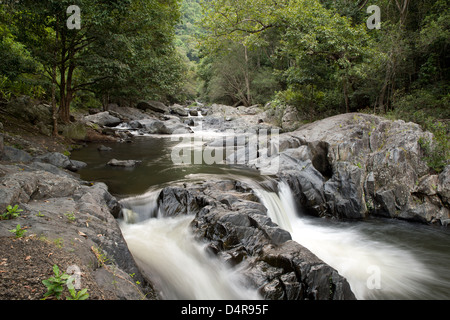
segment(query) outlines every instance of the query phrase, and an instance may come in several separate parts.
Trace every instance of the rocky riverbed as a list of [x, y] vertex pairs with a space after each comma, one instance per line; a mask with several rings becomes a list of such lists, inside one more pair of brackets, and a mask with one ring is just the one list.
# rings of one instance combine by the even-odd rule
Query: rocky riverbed
[[[2, 299], [40, 299], [45, 291], [41, 281], [51, 276], [53, 263], [65, 270], [74, 265], [81, 269], [82, 280], [94, 299], [159, 299], [152, 285], [152, 280], [142, 274], [127, 247], [117, 221], [122, 211], [121, 205], [104, 184], [82, 181], [75, 173], [86, 165], [57, 152], [28, 152], [14, 147], [0, 135], [0, 210], [4, 213], [8, 205], [18, 205], [23, 211], [18, 218], [0, 221], [0, 233], [4, 255], [0, 264]], [[310, 215], [339, 219], [364, 219], [372, 215], [445, 226], [449, 223], [450, 166], [439, 174], [433, 173], [424, 162], [419, 142], [420, 138], [431, 139], [431, 133], [423, 131], [417, 124], [389, 120], [368, 114], [345, 114], [302, 126], [295, 131], [283, 133], [268, 145], [276, 150], [269, 156], [245, 165], [262, 170], [276, 161], [279, 169], [273, 178], [287, 182], [293, 191], [296, 201]], [[265, 299], [355, 299], [346, 280], [308, 250], [292, 240], [290, 234], [272, 222], [249, 186], [234, 180], [219, 180], [200, 183], [171, 186], [162, 190], [157, 203], [167, 217], [186, 213], [195, 217], [191, 227], [198, 240], [208, 243], [209, 251], [234, 265], [243, 263], [242, 271]], [[110, 111], [79, 116], [84, 141], [132, 141], [134, 135], [170, 134], [176, 132], [192, 133], [196, 124], [192, 118], [201, 116], [203, 128], [219, 132], [237, 128], [257, 132], [262, 129], [296, 128], [287, 115], [282, 122], [274, 121], [273, 115], [255, 106], [250, 108], [235, 108], [219, 105], [191, 109], [176, 105], [167, 107], [160, 103], [148, 102], [135, 109], [110, 106]], [[25, 237], [14, 239], [10, 231], [20, 225], [26, 232]]]

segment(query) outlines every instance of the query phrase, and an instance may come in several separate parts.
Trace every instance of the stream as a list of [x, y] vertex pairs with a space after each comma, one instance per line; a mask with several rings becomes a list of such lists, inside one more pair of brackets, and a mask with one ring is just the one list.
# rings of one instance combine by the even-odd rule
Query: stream
[[[79, 172], [82, 179], [89, 181], [100, 181], [107, 184], [111, 193], [119, 199], [125, 208], [124, 218], [120, 223], [123, 234], [134, 257], [142, 270], [152, 278], [164, 299], [219, 300], [260, 299], [258, 293], [249, 287], [236, 269], [232, 269], [206, 253], [204, 245], [196, 242], [188, 229], [193, 217], [159, 218], [156, 201], [160, 190], [174, 182], [200, 180], [220, 177], [245, 180], [251, 185], [255, 193], [266, 207], [270, 218], [281, 227], [291, 233], [293, 239], [308, 249], [347, 278], [357, 299], [434, 299], [445, 300], [450, 299], [450, 274], [447, 269], [450, 264], [450, 234], [448, 229], [401, 221], [371, 218], [364, 221], [348, 222], [310, 217], [303, 214], [301, 208], [296, 207], [291, 191], [286, 183], [280, 182], [272, 190], [263, 182], [270, 179], [246, 167], [219, 165], [191, 164], [174, 165], [171, 158], [171, 149], [181, 141], [173, 141], [172, 136], [135, 136], [132, 143], [102, 143], [113, 150], [106, 152], [96, 150], [101, 144], [91, 144], [85, 148], [73, 152], [72, 159], [86, 162], [88, 166]], [[133, 159], [143, 161], [135, 168], [119, 168], [106, 165], [113, 158], [121, 160]], [[206, 137], [213, 137], [216, 133], [202, 132]]]

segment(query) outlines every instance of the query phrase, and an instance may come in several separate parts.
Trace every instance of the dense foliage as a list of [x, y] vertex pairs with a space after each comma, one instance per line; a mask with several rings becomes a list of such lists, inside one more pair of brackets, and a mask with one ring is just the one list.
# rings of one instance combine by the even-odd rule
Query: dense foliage
[[[117, 0], [113, 1], [59, 0], [44, 0], [38, 1], [24, 0], [19, 2], [7, 1], [0, 6], [0, 55], [2, 59], [0, 88], [3, 99], [14, 95], [27, 94], [37, 98], [52, 100], [59, 105], [58, 112], [62, 121], [68, 122], [70, 118], [70, 108], [76, 106], [106, 106], [109, 102], [129, 103], [148, 98], [165, 100], [174, 98], [182, 84], [183, 76], [186, 70], [174, 45], [175, 27], [179, 19], [178, 0]], [[80, 9], [79, 21], [80, 28], [69, 28], [68, 23], [75, 12], [67, 9], [74, 4]]]

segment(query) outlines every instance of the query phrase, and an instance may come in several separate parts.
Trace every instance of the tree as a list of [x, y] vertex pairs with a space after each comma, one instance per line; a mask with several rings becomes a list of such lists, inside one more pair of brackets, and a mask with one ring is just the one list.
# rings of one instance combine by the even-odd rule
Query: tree
[[[207, 36], [204, 40], [204, 45], [210, 53], [218, 49], [223, 41], [230, 41], [241, 44], [247, 48], [259, 50], [275, 46], [274, 54], [279, 62], [283, 62], [278, 68], [278, 72], [284, 76], [284, 81], [291, 90], [297, 91], [321, 83], [328, 83], [330, 88], [334, 88], [336, 82], [340, 85], [346, 112], [350, 111], [350, 92], [357, 83], [368, 77], [369, 66], [381, 57], [376, 51], [375, 46], [363, 25], [353, 25], [351, 20], [325, 8], [319, 1], [311, 0], [270, 1], [256, 0], [238, 1], [234, 0], [213, 0], [206, 4], [207, 15], [204, 22], [205, 27], [208, 32]], [[269, 35], [277, 34], [277, 38], [274, 42]]]
[[[96, 0], [92, 1], [82, 0], [45, 0], [37, 2], [29, 0], [24, 0], [10, 10], [14, 17], [16, 37], [42, 65], [43, 73], [53, 85], [52, 96], [58, 96], [59, 107], [58, 111], [59, 119], [66, 123], [70, 122], [70, 106], [78, 91], [90, 91], [106, 105], [112, 100], [125, 100], [134, 101], [150, 97], [159, 98], [175, 95], [180, 84], [180, 74], [184, 72], [180, 58], [173, 45], [175, 28], [179, 18], [178, 4], [177, 0], [118, 0], [110, 1]], [[81, 12], [80, 28], [69, 28], [73, 12], [67, 8], [79, 8]]]

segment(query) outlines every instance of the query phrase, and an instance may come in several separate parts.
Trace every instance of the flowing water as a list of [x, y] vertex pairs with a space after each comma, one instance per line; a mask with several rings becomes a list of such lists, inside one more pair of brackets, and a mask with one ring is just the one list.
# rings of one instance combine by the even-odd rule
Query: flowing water
[[[248, 168], [231, 167], [222, 165], [174, 165], [170, 156], [172, 148], [181, 142], [162, 136], [153, 137], [135, 137], [133, 143], [114, 143], [106, 145], [114, 149], [110, 152], [99, 152], [95, 143], [73, 153], [72, 158], [88, 162], [88, 167], [80, 172], [82, 178], [89, 181], [101, 181], [107, 184], [111, 193], [120, 198], [125, 208], [121, 228], [132, 253], [142, 269], [154, 279], [163, 297], [167, 299], [232, 299], [258, 299], [256, 292], [249, 289], [236, 270], [230, 269], [208, 254], [203, 246], [195, 241], [189, 231], [189, 225], [194, 217], [160, 218], [156, 204], [160, 189], [176, 181], [209, 180], [212, 176], [245, 180], [252, 185], [255, 193], [266, 207], [272, 220], [291, 233], [293, 239], [307, 248], [346, 277], [358, 299], [450, 299], [450, 276], [448, 269], [450, 262], [450, 234], [447, 229], [392, 220], [374, 219], [358, 222], [346, 222], [321, 219], [304, 216], [296, 206], [289, 186], [281, 181], [274, 189], [267, 188], [267, 178]], [[123, 160], [133, 159], [143, 161], [137, 168], [128, 169], [111, 167], [105, 164], [112, 158]]]
[[342, 222], [316, 219], [302, 215], [301, 211], [296, 207], [294, 199], [287, 183], [281, 182], [278, 186], [278, 192], [270, 192], [262, 188], [254, 187], [255, 192], [268, 209], [268, 214], [274, 222], [290, 232], [293, 239], [307, 248], [324, 261], [333, 267], [348, 280], [354, 293], [358, 299], [446, 299], [450, 298], [450, 277], [448, 273], [448, 268], [450, 261], [450, 241], [448, 231], [440, 229], [398, 221], [372, 220], [361, 222]]

